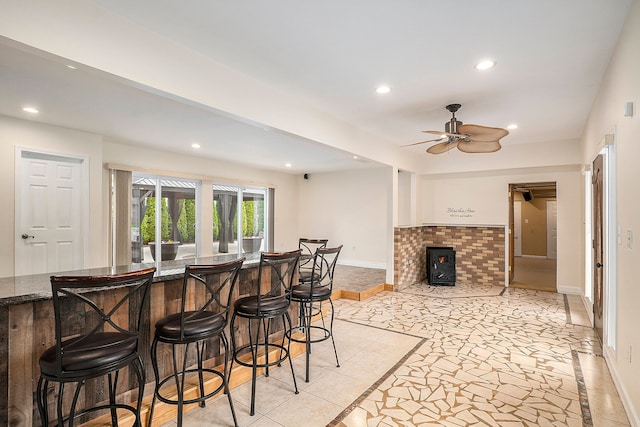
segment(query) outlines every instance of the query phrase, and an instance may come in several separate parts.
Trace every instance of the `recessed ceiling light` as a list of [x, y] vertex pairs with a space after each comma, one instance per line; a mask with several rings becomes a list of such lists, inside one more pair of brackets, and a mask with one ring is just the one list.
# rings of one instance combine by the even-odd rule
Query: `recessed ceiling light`
[[191, 146], [192, 148], [197, 149], [201, 148], [201, 145], [198, 143], [192, 143]]
[[292, 164], [291, 163], [287, 163], [286, 162], [285, 167], [290, 168], [292, 167]]
[[479, 70], [486, 70], [491, 68], [495, 66], [495, 62], [492, 60], [484, 60], [476, 64], [475, 68]]
[[33, 107], [23, 107], [22, 110], [28, 113], [35, 114], [40, 113], [38, 112], [40, 111]]
[[513, 123], [509, 125], [508, 124], [507, 129], [514, 130], [512, 129], [517, 129], [518, 127], [518, 125], [514, 123]]
[[360, 158], [356, 155], [354, 155], [353, 158], [354, 160], [358, 160]]
[[376, 90], [377, 93], [380, 94], [385, 94], [389, 93], [391, 89], [388, 86], [384, 85], [380, 85]]

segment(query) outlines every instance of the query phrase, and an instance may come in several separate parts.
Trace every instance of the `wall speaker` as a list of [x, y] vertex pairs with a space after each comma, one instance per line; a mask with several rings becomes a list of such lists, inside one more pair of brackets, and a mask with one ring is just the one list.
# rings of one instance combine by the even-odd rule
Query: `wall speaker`
[[526, 202], [528, 202], [532, 200], [532, 195], [530, 191], [526, 191], [528, 192], [522, 192], [523, 198]]
[[306, 173], [303, 175], [303, 177], [305, 180], [309, 180], [310, 176], [310, 174]]

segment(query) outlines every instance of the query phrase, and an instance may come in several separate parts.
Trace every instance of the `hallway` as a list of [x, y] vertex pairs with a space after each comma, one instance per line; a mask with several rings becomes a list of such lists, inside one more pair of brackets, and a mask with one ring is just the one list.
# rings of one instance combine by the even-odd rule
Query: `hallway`
[[[628, 421], [584, 309], [578, 296], [487, 286], [435, 287], [417, 284], [392, 292], [381, 292], [363, 301], [341, 299], [335, 302], [336, 314], [335, 334], [342, 367], [336, 368], [331, 344], [327, 342], [313, 346], [311, 383], [304, 383], [304, 356], [294, 359], [300, 394], [294, 396], [289, 367], [274, 370], [271, 377], [259, 377], [257, 411], [254, 417], [248, 416], [250, 385], [245, 383], [232, 391], [240, 426], [265, 427], [288, 426], [292, 427], [335, 426], [345, 427], [376, 426], [628, 426]], [[185, 415], [186, 426], [210, 425], [215, 426], [232, 425], [226, 400], [218, 399], [204, 409], [197, 408]]]
[[557, 276], [557, 260], [553, 259], [526, 257], [514, 257], [515, 270], [514, 279], [509, 286], [515, 288], [535, 290], [557, 292], [556, 274]]

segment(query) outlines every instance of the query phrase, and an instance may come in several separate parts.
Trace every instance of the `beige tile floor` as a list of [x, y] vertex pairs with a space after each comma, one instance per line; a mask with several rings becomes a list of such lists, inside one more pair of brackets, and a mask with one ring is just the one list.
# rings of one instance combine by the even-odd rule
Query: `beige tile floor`
[[[334, 332], [341, 366], [337, 367], [330, 342], [316, 344], [312, 351], [311, 382], [304, 383], [304, 356], [297, 357], [294, 362], [300, 393], [295, 396], [289, 366], [273, 370], [271, 376], [258, 378], [256, 416], [249, 416], [250, 383], [231, 390], [240, 426], [264, 427], [365, 426], [624, 426], [629, 424], [594, 335], [578, 297], [526, 290], [468, 286], [442, 287], [415, 285], [393, 292], [383, 292], [363, 301], [337, 300]], [[185, 426], [232, 426], [227, 400], [218, 398], [203, 408], [196, 408], [185, 415]]]

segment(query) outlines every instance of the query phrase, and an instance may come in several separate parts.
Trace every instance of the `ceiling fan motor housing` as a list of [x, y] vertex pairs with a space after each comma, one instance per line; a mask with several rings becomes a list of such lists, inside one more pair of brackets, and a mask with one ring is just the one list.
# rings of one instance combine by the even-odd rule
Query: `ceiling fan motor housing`
[[445, 124], [445, 131], [448, 133], [452, 133], [456, 134], [460, 132], [458, 132], [458, 126], [464, 124], [456, 119], [455, 114], [461, 106], [461, 104], [450, 104], [445, 107], [448, 111], [452, 113], [452, 117], [450, 121]]
[[450, 121], [445, 123], [445, 131], [448, 133], [452, 133], [456, 134], [459, 133], [458, 130], [458, 126], [464, 124], [460, 121], [459, 121], [454, 118], [453, 117]]

